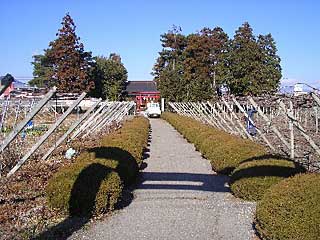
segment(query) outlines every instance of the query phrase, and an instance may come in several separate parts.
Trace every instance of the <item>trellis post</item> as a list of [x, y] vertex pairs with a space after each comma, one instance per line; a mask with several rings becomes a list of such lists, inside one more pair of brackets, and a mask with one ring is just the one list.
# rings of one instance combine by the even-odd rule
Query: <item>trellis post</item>
[[80, 133], [86, 129], [86, 128], [95, 118], [104, 108], [106, 106], [107, 102], [103, 102], [99, 108], [84, 122], [81, 125], [75, 132], [71, 135], [70, 140], [72, 140], [77, 137]]
[[286, 107], [283, 102], [280, 102], [280, 107], [285, 111], [287, 116], [291, 119], [293, 124], [299, 131], [302, 136], [308, 141], [311, 146], [316, 152], [320, 157], [320, 149], [317, 145], [312, 139], [306, 132], [296, 119], [294, 117], [291, 113], [292, 112], [287, 111]]
[[[250, 122], [251, 124], [255, 126], [254, 122], [253, 121], [249, 116], [245, 110], [240, 104], [233, 96], [232, 99], [233, 101], [239, 109]], [[272, 145], [268, 140], [263, 132], [262, 132], [256, 127], [257, 132], [262, 138], [264, 140], [271, 150], [275, 151], [275, 149]]]
[[20, 122], [11, 132], [4, 141], [0, 148], [0, 152], [2, 153], [3, 151], [14, 139], [23, 129], [32, 118], [42, 109], [45, 104], [49, 101], [56, 91], [56, 87], [53, 87], [44, 97], [43, 99], [38, 102], [37, 106], [33, 108], [33, 110], [28, 113], [23, 121]]
[[[289, 118], [288, 117], [289, 122], [290, 138], [290, 149], [291, 147], [290, 154], [290, 158], [293, 159], [294, 159], [295, 154], [293, 153], [295, 152], [294, 145], [294, 135], [293, 120]], [[292, 116], [294, 116], [293, 113], [293, 105], [292, 101], [289, 101], [289, 111], [291, 115], [292, 113]]]
[[224, 124], [229, 130], [230, 131], [226, 130], [225, 131], [230, 133], [231, 132], [232, 134], [233, 130], [230, 126], [225, 120], [219, 113], [212, 104], [208, 101], [207, 102], [207, 103], [211, 108], [212, 109], [214, 114], [218, 116], [218, 117]]
[[224, 104], [234, 117], [236, 120], [241, 129], [245, 132], [246, 136], [251, 140], [253, 140], [252, 136], [251, 136], [242, 124], [240, 120], [236, 114], [232, 111], [229, 105], [223, 97], [222, 100]]
[[100, 97], [97, 102], [92, 105], [79, 119], [70, 126], [66, 133], [63, 134], [59, 139], [47, 152], [42, 158], [42, 161], [46, 160], [57, 147], [68, 137], [70, 133], [72, 133], [77, 126], [83, 122], [102, 100]]
[[69, 107], [67, 111], [64, 112], [64, 113], [58, 120], [55, 124], [51, 126], [47, 132], [41, 137], [37, 143], [33, 145], [31, 149], [26, 153], [22, 159], [20, 159], [13, 169], [11, 169], [7, 176], [9, 177], [10, 176], [16, 172], [23, 164], [24, 162], [28, 160], [31, 155], [41, 146], [44, 142], [55, 130], [64, 120], [72, 111], [81, 101], [86, 95], [86, 94], [84, 91], [73, 104]]
[[[245, 135], [243, 133], [236, 125], [233, 121], [231, 117], [230, 116], [226, 114], [225, 116], [226, 118], [232, 125], [235, 129], [238, 134], [240, 134], [240, 136], [245, 137]], [[220, 104], [218, 103], [217, 102], [217, 106], [221, 111], [225, 111], [224, 110]], [[232, 117], [232, 114], [231, 115]]]
[[270, 120], [269, 119], [266, 115], [262, 113], [261, 109], [259, 107], [253, 99], [252, 97], [248, 97], [248, 99], [252, 105], [257, 111], [258, 113], [270, 127], [271, 129], [276, 135], [280, 140], [287, 148], [290, 151], [291, 148], [290, 145], [285, 139], [276, 127], [272, 125]]

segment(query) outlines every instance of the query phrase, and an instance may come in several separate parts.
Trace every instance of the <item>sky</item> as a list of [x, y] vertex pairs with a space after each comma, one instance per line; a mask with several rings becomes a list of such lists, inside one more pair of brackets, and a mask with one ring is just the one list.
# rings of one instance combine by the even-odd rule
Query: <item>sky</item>
[[233, 37], [235, 31], [247, 20], [251, 26], [255, 35], [271, 33], [277, 43], [278, 53], [281, 58], [282, 73], [283, 77], [282, 81], [283, 85], [291, 85], [297, 82], [304, 82], [316, 87], [320, 86], [320, 47], [319, 43], [320, 35], [320, 1], [300, 0], [270, 0], [266, 1], [252, 0], [243, 1], [219, 0], [170, 0], [153, 1], [149, 0], [124, 0], [120, 1], [96, 0], [46, 0], [0, 0], [0, 76], [9, 73], [20, 79], [32, 77], [32, 55], [43, 53], [43, 49], [47, 48], [50, 41], [54, 40], [64, 15], [69, 12], [74, 20], [77, 27], [76, 32], [84, 45], [86, 51], [91, 51], [94, 56], [101, 55], [108, 56], [113, 52], [120, 54], [123, 62], [128, 71], [128, 80], [152, 80], [152, 68], [161, 48], [160, 35], [171, 29], [173, 25], [181, 26], [184, 34], [193, 33], [205, 27], [213, 28], [217, 26], [222, 27], [229, 37]]

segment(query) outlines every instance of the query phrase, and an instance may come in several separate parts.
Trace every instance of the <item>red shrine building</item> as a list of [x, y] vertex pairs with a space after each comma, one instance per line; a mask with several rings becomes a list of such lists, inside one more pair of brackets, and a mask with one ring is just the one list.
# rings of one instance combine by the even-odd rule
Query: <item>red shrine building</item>
[[137, 111], [142, 111], [146, 109], [147, 105], [147, 103], [152, 102], [160, 102], [160, 93], [157, 89], [156, 82], [154, 81], [128, 81], [126, 87], [126, 92], [127, 96], [135, 101], [137, 105]]

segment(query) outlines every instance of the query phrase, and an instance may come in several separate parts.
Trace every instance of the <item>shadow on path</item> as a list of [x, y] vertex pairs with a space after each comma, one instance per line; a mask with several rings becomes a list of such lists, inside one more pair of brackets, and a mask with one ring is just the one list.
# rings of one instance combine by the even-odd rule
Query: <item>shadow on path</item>
[[[139, 189], [156, 189], [179, 190], [191, 190], [195, 191], [218, 192], [230, 192], [227, 183], [229, 179], [227, 176], [221, 175], [206, 174], [188, 173], [182, 173], [172, 172], [168, 173], [164, 172], [144, 172], [141, 177]], [[190, 184], [187, 183], [190, 182]]]

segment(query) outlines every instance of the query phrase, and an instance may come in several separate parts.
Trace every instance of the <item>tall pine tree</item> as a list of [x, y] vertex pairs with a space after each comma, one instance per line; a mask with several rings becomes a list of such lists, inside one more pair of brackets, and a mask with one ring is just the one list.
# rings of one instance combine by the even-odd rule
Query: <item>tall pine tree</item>
[[228, 83], [231, 93], [238, 95], [244, 95], [255, 94], [258, 90], [260, 88], [259, 83], [257, 80], [260, 79], [260, 72], [262, 64], [262, 55], [253, 33], [253, 31], [248, 22], [245, 22], [236, 32], [232, 44], [229, 60], [231, 74], [231, 78]]
[[198, 101], [203, 100], [211, 99], [215, 96], [217, 87], [223, 85], [226, 81], [226, 56], [229, 46], [229, 40], [227, 35], [221, 28], [217, 27], [213, 29], [207, 28], [202, 29], [199, 34], [192, 34], [187, 37], [188, 41], [187, 47], [185, 51], [186, 58], [184, 63], [185, 69], [185, 78], [188, 79], [191, 84], [191, 90], [192, 100]]
[[154, 78], [157, 83], [157, 87], [160, 91], [163, 97], [167, 98], [169, 102], [170, 101], [179, 101], [187, 99], [188, 95], [188, 92], [185, 80], [183, 76], [184, 70], [183, 64], [184, 60], [184, 51], [187, 43], [185, 36], [181, 34], [181, 29], [175, 26], [174, 26], [172, 30], [162, 35], [160, 40], [163, 48], [158, 57], [153, 69]]
[[280, 84], [280, 80], [282, 76], [281, 71], [280, 61], [281, 61], [280, 57], [277, 55], [277, 51], [276, 44], [271, 34], [265, 35], [259, 35], [257, 42], [259, 46], [262, 53], [262, 62], [263, 66], [261, 69], [261, 80], [259, 81], [261, 90], [259, 93], [275, 93], [278, 89]]
[[51, 77], [60, 92], [70, 92], [79, 93], [83, 91], [89, 92], [94, 86], [94, 81], [89, 79], [89, 73], [91, 66], [92, 58], [90, 52], [85, 52], [83, 44], [79, 42], [80, 38], [76, 35], [75, 31], [76, 27], [73, 20], [69, 14], [66, 14], [62, 21], [62, 28], [58, 30], [57, 39], [49, 44], [50, 50], [48, 53], [48, 57], [52, 60], [53, 64], [53, 73]]

